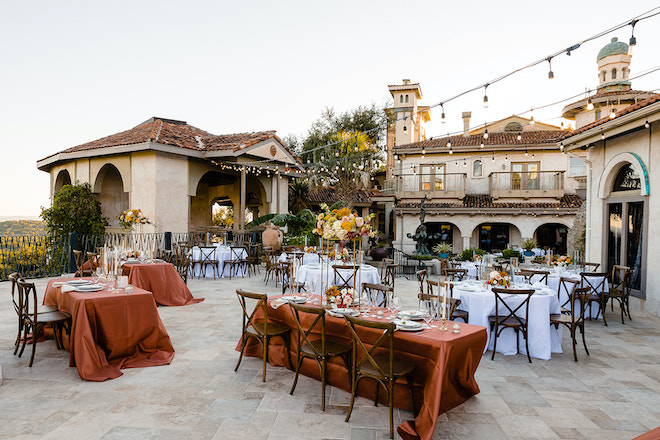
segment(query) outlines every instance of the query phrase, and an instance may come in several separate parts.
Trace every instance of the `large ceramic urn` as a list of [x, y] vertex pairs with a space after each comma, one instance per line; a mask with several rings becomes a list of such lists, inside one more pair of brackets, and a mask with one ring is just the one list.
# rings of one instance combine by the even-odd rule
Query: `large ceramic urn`
[[273, 249], [280, 250], [282, 246], [283, 238], [283, 234], [279, 227], [271, 225], [266, 228], [262, 234], [262, 242], [264, 247], [272, 247]]

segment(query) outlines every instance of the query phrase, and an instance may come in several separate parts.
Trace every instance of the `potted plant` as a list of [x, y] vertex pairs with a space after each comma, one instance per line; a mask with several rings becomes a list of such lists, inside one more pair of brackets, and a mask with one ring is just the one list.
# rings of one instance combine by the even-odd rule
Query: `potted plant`
[[528, 239], [523, 241], [522, 247], [525, 249], [524, 254], [526, 256], [533, 256], [533, 254], [532, 250], [537, 247], [537, 246], [536, 242], [532, 239]]
[[445, 259], [449, 257], [449, 255], [452, 251], [452, 245], [446, 242], [441, 242], [433, 247], [433, 251], [438, 254], [441, 259]]

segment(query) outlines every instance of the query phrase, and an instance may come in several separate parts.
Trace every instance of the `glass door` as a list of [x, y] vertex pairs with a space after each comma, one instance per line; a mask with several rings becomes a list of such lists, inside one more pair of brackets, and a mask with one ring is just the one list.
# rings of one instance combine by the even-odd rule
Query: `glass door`
[[607, 261], [607, 271], [611, 272], [613, 266], [616, 265], [621, 264], [622, 229], [622, 203], [612, 203], [608, 205], [608, 216]]
[[626, 246], [626, 265], [634, 270], [631, 287], [636, 290], [640, 289], [641, 278], [642, 258], [643, 251], [642, 250], [643, 242], [642, 238], [643, 216], [643, 202], [627, 203], [627, 223]]

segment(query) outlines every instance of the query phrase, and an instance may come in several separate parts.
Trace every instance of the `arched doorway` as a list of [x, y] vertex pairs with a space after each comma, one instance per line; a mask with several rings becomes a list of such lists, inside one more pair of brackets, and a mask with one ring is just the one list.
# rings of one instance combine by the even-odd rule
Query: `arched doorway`
[[67, 185], [71, 185], [71, 178], [69, 173], [68, 170], [61, 170], [57, 175], [55, 182], [55, 184], [53, 190], [53, 194], [57, 193], [63, 186]]
[[427, 228], [428, 237], [435, 237], [433, 238], [429, 238], [427, 247], [430, 250], [439, 243], [443, 242], [454, 245], [454, 232], [457, 231], [456, 226], [451, 223], [441, 222], [426, 222], [424, 223]]
[[98, 194], [98, 199], [101, 205], [102, 215], [107, 218], [111, 227], [120, 227], [118, 218], [121, 213], [129, 208], [128, 192], [124, 192], [123, 180], [119, 171], [113, 164], [107, 164], [102, 167], [97, 176], [94, 186], [94, 192]]
[[520, 241], [520, 231], [515, 225], [508, 223], [483, 223], [478, 226], [473, 234], [473, 239], [475, 239], [474, 235], [476, 234], [476, 240], [478, 244], [478, 248], [486, 251], [487, 252], [499, 252], [509, 247], [509, 243], [513, 242]]
[[567, 241], [568, 227], [561, 224], [549, 223], [539, 226], [535, 232], [535, 240], [539, 248], [546, 249], [552, 249], [555, 254], [567, 254]]
[[607, 270], [611, 272], [613, 265], [622, 265], [627, 266], [634, 270], [632, 282], [632, 287], [638, 295], [644, 291], [643, 280], [647, 275], [642, 273], [646, 265], [645, 239], [644, 234], [648, 220], [648, 205], [646, 201], [648, 197], [642, 194], [642, 177], [630, 162], [623, 162], [611, 170], [612, 175], [610, 191], [605, 200], [606, 210], [604, 253], [606, 257]]

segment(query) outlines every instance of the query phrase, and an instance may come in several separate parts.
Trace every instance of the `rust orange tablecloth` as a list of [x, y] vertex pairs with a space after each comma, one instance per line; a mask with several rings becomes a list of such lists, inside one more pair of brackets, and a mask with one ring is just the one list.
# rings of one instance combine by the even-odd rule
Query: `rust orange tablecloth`
[[[399, 434], [405, 439], [431, 439], [434, 431], [438, 415], [462, 403], [480, 391], [474, 376], [486, 344], [487, 337], [485, 327], [461, 324], [461, 332], [457, 334], [451, 332], [452, 322], [447, 322], [448, 331], [442, 332], [437, 329], [419, 333], [397, 331], [395, 338], [396, 356], [415, 363], [415, 404], [419, 412], [415, 420], [402, 423], [398, 428]], [[346, 370], [341, 359], [334, 358], [328, 365], [328, 383], [350, 392]], [[343, 318], [328, 316], [326, 323], [326, 332], [328, 336], [346, 343], [351, 341], [349, 330]], [[285, 348], [280, 338], [274, 338], [269, 349], [269, 362], [273, 365], [289, 367]], [[297, 328], [289, 306], [285, 305], [275, 310], [269, 306], [268, 315], [270, 321], [288, 325], [292, 329]], [[395, 406], [409, 411], [409, 395], [404, 381], [395, 385]], [[300, 371], [305, 375], [319, 379], [318, 365], [312, 360], [306, 358]], [[360, 383], [358, 393], [373, 400], [375, 393], [374, 381], [365, 380]], [[246, 349], [246, 355], [261, 357], [260, 346], [252, 339]], [[365, 334], [374, 343], [380, 335], [374, 329], [367, 329]], [[306, 322], [303, 318], [303, 327], [311, 325], [312, 317]], [[292, 350], [295, 350], [295, 330], [292, 336]], [[381, 401], [386, 404], [384, 393], [380, 393]], [[291, 352], [292, 360], [295, 355]]]
[[205, 298], [194, 298], [187, 286], [179, 275], [174, 265], [170, 263], [142, 263], [138, 264], [123, 264], [124, 271], [128, 270], [128, 283], [148, 291], [152, 292], [155, 300], [159, 305], [168, 306], [179, 306], [193, 304], [203, 301]]
[[74, 292], [61, 293], [61, 288], [52, 286], [55, 281], [66, 281], [54, 279], [49, 281], [44, 298], [44, 304], [57, 306], [61, 310], [72, 314], [72, 325], [69, 346], [71, 366], [76, 366], [81, 378], [86, 380], [101, 381], [121, 376], [121, 368], [145, 367], [169, 364], [174, 356], [174, 348], [160, 318], [152, 294], [144, 290], [137, 288], [130, 294], [105, 291], [88, 293]]

